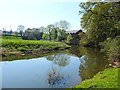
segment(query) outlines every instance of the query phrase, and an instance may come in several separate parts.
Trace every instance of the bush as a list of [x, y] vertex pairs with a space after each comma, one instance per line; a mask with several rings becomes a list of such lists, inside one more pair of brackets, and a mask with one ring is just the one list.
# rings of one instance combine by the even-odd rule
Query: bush
[[78, 34], [80, 35], [78, 36], [82, 39], [79, 41], [79, 45], [85, 45], [89, 44], [90, 39], [89, 41], [87, 34], [83, 32], [82, 32]]
[[104, 42], [103, 42], [99, 44], [105, 48], [101, 49], [102, 52], [106, 52], [109, 58], [112, 59], [120, 59], [120, 36], [117, 36], [117, 37], [113, 39], [109, 38], [106, 38], [108, 39]]

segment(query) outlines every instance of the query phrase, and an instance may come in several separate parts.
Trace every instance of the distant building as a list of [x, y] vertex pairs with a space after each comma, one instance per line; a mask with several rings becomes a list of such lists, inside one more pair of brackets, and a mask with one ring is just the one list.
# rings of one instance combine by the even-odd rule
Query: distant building
[[80, 30], [70, 30], [65, 32], [69, 34], [78, 32]]
[[9, 34], [11, 35], [15, 35], [15, 33], [11, 30], [9, 31], [5, 30], [1, 31], [3, 30], [0, 30], [0, 35], [4, 34], [3, 35]]
[[81, 32], [82, 32], [81, 28], [80, 30], [74, 30], [66, 31], [66, 33], [70, 34], [74, 35], [72, 34], [77, 34]]
[[81, 29], [79, 30], [75, 30], [67, 31], [68, 34], [71, 34], [73, 38], [70, 40], [70, 44], [73, 45], [79, 45], [79, 39], [80, 41], [79, 33], [83, 32]]

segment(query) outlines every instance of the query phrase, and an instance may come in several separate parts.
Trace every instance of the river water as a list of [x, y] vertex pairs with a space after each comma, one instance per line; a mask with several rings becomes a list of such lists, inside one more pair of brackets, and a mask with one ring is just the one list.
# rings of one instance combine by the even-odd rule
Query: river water
[[73, 46], [73, 47], [67, 50], [62, 51], [55, 53], [51, 55], [51, 54], [47, 56], [37, 58], [20, 60], [6, 61], [4, 61], [0, 62], [0, 63], [2, 66], [2, 88], [67, 88], [72, 87], [76, 85], [79, 85], [83, 80], [91, 78], [98, 72], [105, 69], [105, 67], [108, 63], [108, 62], [104, 54], [99, 52], [99, 50], [90, 49], [90, 48], [81, 47]]

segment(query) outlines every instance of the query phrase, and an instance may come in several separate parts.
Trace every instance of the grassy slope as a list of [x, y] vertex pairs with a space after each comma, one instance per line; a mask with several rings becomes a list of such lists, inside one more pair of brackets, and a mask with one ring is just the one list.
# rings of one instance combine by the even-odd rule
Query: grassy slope
[[[80, 85], [73, 87], [76, 88], [118, 88], [118, 81], [119, 83], [118, 74], [118, 70], [120, 70], [120, 68], [109, 68], [104, 71], [100, 72], [94, 76], [94, 78], [83, 81]], [[120, 88], [120, 85], [119, 86]]]
[[33, 40], [16, 40], [18, 39], [14, 40], [15, 39], [11, 40], [9, 39], [6, 39], [2, 40], [2, 46], [3, 48], [14, 49], [19, 49], [20, 47], [25, 49], [28, 50], [32, 49], [30, 50], [35, 49], [41, 49], [39, 50], [44, 49], [54, 49], [58, 47], [60, 48], [64, 48], [69, 47], [69, 46], [60, 42], [55, 42], [43, 41], [39, 40], [41, 41]]
[[50, 49], [48, 50], [57, 49], [63, 49], [69, 47], [71, 47], [63, 43], [59, 42], [54, 42], [39, 40], [23, 40], [19, 37], [11, 36], [2, 36], [2, 47], [4, 48], [16, 50], [37, 50]]
[[2, 40], [2, 60], [11, 60], [20, 59], [27, 58], [40, 57], [50, 53], [52, 53], [57, 50], [60, 51], [58, 50], [62, 50], [66, 48], [69, 48], [70, 46], [60, 42], [47, 41], [39, 40], [22, 40], [21, 37], [9, 36], [3, 36], [1, 42]]

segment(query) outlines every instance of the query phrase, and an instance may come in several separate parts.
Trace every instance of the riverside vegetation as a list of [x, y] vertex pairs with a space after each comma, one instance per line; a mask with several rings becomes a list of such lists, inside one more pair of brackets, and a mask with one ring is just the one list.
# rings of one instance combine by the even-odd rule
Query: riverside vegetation
[[84, 81], [79, 85], [74, 88], [115, 88], [115, 89], [120, 87], [119, 82], [119, 78], [120, 64], [120, 14], [120, 1], [118, 2], [88, 2], [80, 3], [80, 5], [79, 5], [81, 9], [79, 12], [82, 16], [81, 21], [81, 27], [85, 29], [87, 33], [80, 33], [79, 36], [81, 39], [79, 44], [84, 46], [87, 47], [98, 48], [102, 51], [100, 52], [105, 52], [110, 63], [112, 63], [108, 65], [113, 68], [107, 68], [105, 71], [101, 72], [100, 72], [91, 79], [86, 80]]
[[[11, 29], [10, 32], [3, 29], [3, 33], [1, 37], [2, 37], [2, 58], [3, 56], [2, 60], [12, 60], [16, 59], [17, 58], [13, 56], [18, 56], [19, 58], [17, 59], [22, 59], [25, 55], [25, 58], [29, 58], [27, 57], [32, 55], [37, 56], [42, 56], [42, 54], [49, 54], [47, 53], [52, 52], [58, 50], [62, 50], [68, 48], [70, 48], [70, 46], [62, 42], [67, 42], [67, 36], [66, 29], [70, 28], [69, 27], [69, 23], [67, 21], [63, 20], [61, 20], [61, 21], [54, 24], [51, 24], [46, 27], [34, 28], [28, 28], [25, 30], [24, 31], [25, 27], [23, 25], [19, 25], [16, 32], [15, 30], [14, 32]], [[15, 34], [13, 36], [12, 33], [14, 33]], [[40, 55], [35, 55], [35, 54], [39, 54]], [[8, 59], [8, 57], [12, 57], [10, 58]], [[34, 56], [30, 57], [32, 58], [32, 57]]]
[[[12, 57], [17, 55], [18, 56], [24, 56], [25, 54], [29, 55], [27, 54], [35, 54], [39, 53], [40, 54], [44, 54], [55, 51], [56, 50], [62, 50], [68, 48], [70, 48], [70, 46], [65, 44], [61, 42], [57, 42], [53, 41], [49, 42], [51, 41], [38, 40], [40, 41], [36, 40], [22, 40], [21, 37], [9, 36], [2, 36], [3, 40], [2, 38], [2, 49], [3, 47], [2, 52], [3, 60], [9, 58], [7, 57]], [[12, 59], [14, 59], [13, 57]]]
[[94, 78], [90, 79], [84, 81], [79, 85], [73, 88], [116, 88], [120, 87], [119, 83], [117, 82], [119, 82], [118, 77], [119, 73], [118, 75], [119, 72], [118, 72], [120, 69], [120, 68], [109, 68], [105, 70], [101, 72], [100, 72], [93, 77]]

